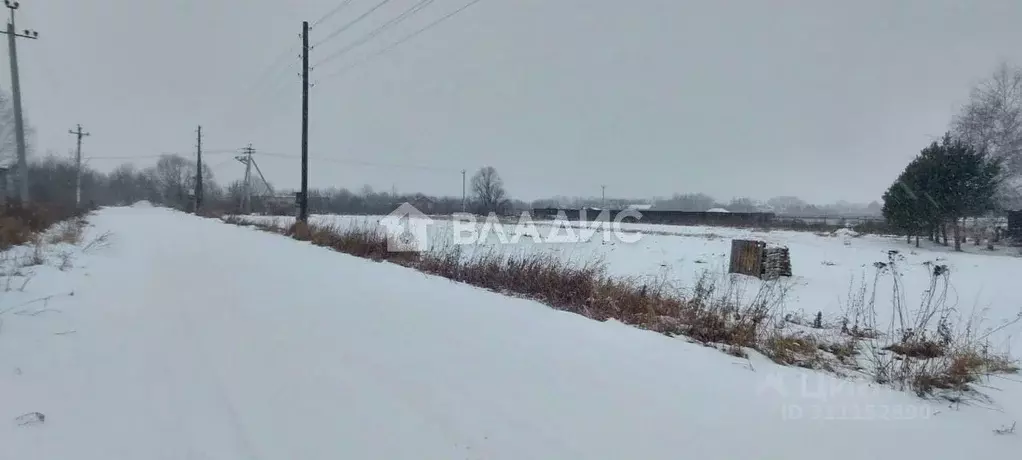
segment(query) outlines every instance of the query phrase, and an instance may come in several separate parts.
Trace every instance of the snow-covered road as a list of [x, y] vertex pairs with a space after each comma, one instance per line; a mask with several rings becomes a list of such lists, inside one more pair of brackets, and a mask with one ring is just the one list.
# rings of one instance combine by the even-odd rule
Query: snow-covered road
[[[940, 403], [928, 404], [908, 394], [841, 382], [821, 374], [780, 367], [756, 358], [751, 363], [707, 348], [613, 323], [600, 323], [388, 264], [369, 262], [271, 234], [156, 208], [106, 208], [91, 219], [94, 233], [113, 231], [109, 247], [80, 257], [73, 271], [46, 273], [26, 293], [0, 294], [0, 311], [35, 297], [53, 295], [46, 314], [4, 315], [0, 338], [0, 459], [508, 459], [719, 459], [1014, 458], [1022, 445], [1020, 436], [995, 436], [991, 431], [1022, 416], [1022, 385], [998, 381], [1000, 412], [968, 406], [955, 411]], [[19, 426], [14, 417], [36, 411], [46, 414], [45, 424]]]

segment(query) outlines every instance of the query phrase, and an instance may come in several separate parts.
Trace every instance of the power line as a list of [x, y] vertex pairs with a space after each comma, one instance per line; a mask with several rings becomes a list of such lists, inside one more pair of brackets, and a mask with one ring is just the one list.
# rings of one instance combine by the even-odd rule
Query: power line
[[230, 163], [235, 163], [236, 159], [232, 157], [220, 162], [210, 165], [209, 166], [207, 162], [208, 167], [210, 170], [214, 170], [223, 166]]
[[382, 0], [368, 11], [341, 27], [328, 34], [325, 38], [312, 45], [312, 49], [338, 36], [359, 22], [363, 20], [377, 10], [391, 1], [392, 0]]
[[[222, 112], [214, 115], [216, 118], [206, 121], [212, 124], [219, 124], [219, 122], [233, 114], [239, 107], [242, 101], [246, 100], [261, 87], [268, 82], [271, 88], [275, 88], [281, 80], [281, 70], [285, 73], [293, 67], [294, 63], [287, 64], [287, 57], [293, 53], [296, 49], [297, 45], [292, 45], [272, 59], [268, 65], [260, 72], [258, 77], [229, 102]], [[281, 64], [285, 64], [282, 70], [280, 67]]]
[[324, 58], [313, 66], [316, 67], [325, 63], [333, 60], [345, 54], [355, 48], [369, 41], [376, 36], [397, 24], [414, 15], [431, 4], [435, 0], [422, 0], [407, 9], [399, 15], [393, 18], [379, 27], [373, 30], [366, 35]]
[[342, 68], [337, 71], [327, 75], [325, 78], [334, 77], [341, 75], [353, 69], [366, 64], [379, 57], [382, 56], [430, 29], [437, 26], [443, 22], [462, 12], [472, 6], [483, 0], [472, 0], [472, 1], [456, 10], [443, 16], [401, 39], [387, 47], [375, 53], [369, 55], [363, 59], [348, 66]]
[[314, 27], [333, 16], [347, 6], [353, 1], [351, 0], [345, 0], [340, 4], [336, 7], [329, 11], [317, 20], [312, 23], [312, 27]]
[[[293, 44], [279, 54], [275, 56], [259, 75], [239, 96], [234, 102], [230, 103], [224, 113], [219, 118], [227, 117], [232, 111], [236, 109], [240, 101], [246, 99], [265, 83], [269, 83], [268, 92], [275, 94], [278, 92], [281, 83], [285, 80], [284, 78], [294, 66], [294, 61], [280, 69], [279, 64], [287, 62], [287, 57], [298, 50], [299, 44]], [[318, 24], [328, 19], [350, 4], [354, 0], [344, 0], [336, 7], [329, 11], [313, 24]]]
[[[259, 82], [264, 79], [271, 74], [272, 70], [277, 67], [277, 65], [283, 62], [287, 62], [286, 57], [295, 51], [297, 45], [292, 45], [282, 53], [275, 58], [269, 66], [267, 66], [257, 79], [256, 81]], [[251, 89], [255, 89], [258, 85], [254, 85]]]
[[[129, 156], [91, 156], [87, 158], [90, 160], [124, 160], [147, 159], [160, 158], [167, 155], [190, 156], [194, 152], [161, 152], [163, 153], [156, 154]], [[237, 149], [228, 150], [224, 149], [222, 150], [203, 150], [203, 154], [220, 154], [237, 153]]]
[[[336, 163], [364, 165], [362, 166], [383, 167], [423, 170], [428, 171], [448, 173], [461, 173], [461, 169], [435, 167], [419, 165], [373, 162], [367, 161], [341, 158], [321, 157], [311, 157], [318, 161]], [[255, 155], [264, 155], [274, 157], [293, 159], [301, 158], [297, 155], [268, 152], [260, 152]]]

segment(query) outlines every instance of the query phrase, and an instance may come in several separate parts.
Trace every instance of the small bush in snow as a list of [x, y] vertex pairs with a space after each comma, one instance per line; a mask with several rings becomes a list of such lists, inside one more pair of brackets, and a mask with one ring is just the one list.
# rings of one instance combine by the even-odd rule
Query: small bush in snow
[[[950, 287], [950, 272], [947, 266], [930, 263], [930, 282], [917, 308], [911, 308], [906, 301], [899, 264], [904, 260], [897, 251], [890, 251], [887, 261], [875, 264], [875, 272], [871, 287], [864, 284], [850, 296], [848, 316], [843, 321], [842, 332], [863, 342], [866, 355], [865, 369], [876, 382], [914, 391], [923, 396], [945, 391], [960, 392], [969, 391], [970, 385], [986, 375], [1017, 371], [1015, 364], [1007, 355], [990, 350], [986, 340], [993, 333], [1019, 321], [1020, 317], [1005, 323], [996, 329], [979, 333], [979, 318], [961, 319], [949, 303], [947, 294]], [[878, 313], [877, 299], [883, 296], [881, 280], [890, 284], [890, 312]], [[850, 322], [855, 322], [852, 328], [847, 327]]]
[[37, 235], [59, 222], [81, 216], [84, 212], [61, 206], [50, 206], [43, 204], [35, 203], [25, 206], [15, 201], [10, 201], [0, 208], [0, 250], [5, 250], [14, 246], [22, 245], [33, 241]]
[[71, 244], [76, 244], [80, 242], [83, 236], [86, 223], [84, 217], [73, 217], [56, 224], [50, 231], [47, 237], [48, 243], [53, 244], [58, 244], [62, 243]]

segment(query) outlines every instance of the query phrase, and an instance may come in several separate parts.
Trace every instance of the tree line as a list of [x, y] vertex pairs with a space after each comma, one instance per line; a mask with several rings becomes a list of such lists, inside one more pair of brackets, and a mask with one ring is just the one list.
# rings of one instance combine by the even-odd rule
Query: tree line
[[[677, 194], [671, 197], [648, 200], [634, 198], [556, 197], [527, 201], [511, 198], [497, 169], [489, 166], [478, 169], [469, 180], [465, 202], [461, 196], [442, 196], [381, 190], [365, 185], [358, 189], [339, 187], [314, 188], [309, 191], [309, 204], [311, 213], [382, 215], [390, 212], [402, 203], [411, 203], [424, 212], [435, 214], [452, 214], [463, 210], [475, 213], [515, 214], [536, 208], [553, 207], [568, 208], [597, 207], [622, 208], [636, 204], [651, 204], [652, 209], [702, 212], [715, 208], [723, 208], [733, 212], [771, 212], [793, 216], [859, 216], [879, 214], [880, 204], [859, 205], [842, 202], [830, 205], [812, 205], [796, 197], [781, 196], [763, 202], [747, 198], [736, 198], [726, 202], [721, 202], [706, 194]], [[105, 173], [84, 165], [82, 175], [82, 199], [84, 203], [99, 206], [122, 206], [145, 200], [157, 205], [191, 211], [194, 205], [195, 174], [196, 166], [194, 159], [174, 154], [160, 156], [154, 166], [139, 167], [131, 163], [124, 163]], [[73, 204], [75, 193], [75, 164], [70, 158], [51, 155], [30, 161], [30, 194], [40, 201], [65, 205]], [[203, 167], [203, 185], [204, 208], [211, 213], [235, 213], [243, 211], [244, 181], [236, 180], [222, 184], [205, 161]], [[295, 211], [295, 189], [278, 189], [276, 195], [270, 197], [260, 181], [254, 181], [250, 205], [251, 212], [279, 215], [292, 215]]]
[[917, 247], [921, 236], [948, 246], [948, 228], [951, 229], [955, 250], [961, 251], [963, 219], [970, 217], [984, 217], [1022, 208], [1022, 69], [1003, 64], [985, 81], [973, 89], [968, 102], [951, 122], [951, 128], [942, 138], [927, 145], [905, 168], [884, 194], [883, 215], [892, 226], [901, 230], [910, 241], [914, 236]]
[[[337, 187], [309, 190], [310, 210], [315, 213], [387, 214], [403, 203], [411, 203], [427, 213], [450, 214], [464, 210], [477, 213], [495, 212], [505, 214], [530, 209], [530, 204], [509, 198], [502, 179], [493, 167], [483, 167], [472, 176], [468, 198], [448, 196], [431, 196], [420, 193], [399, 194], [395, 192], [376, 191], [367, 185], [357, 192]], [[129, 205], [144, 200], [153, 204], [188, 211], [194, 210], [197, 162], [177, 154], [166, 154], [159, 157], [155, 166], [140, 168], [131, 163], [124, 163], [107, 173], [84, 165], [82, 171], [82, 203], [88, 207]], [[76, 198], [76, 166], [73, 160], [52, 155], [39, 159], [34, 159], [29, 163], [30, 193], [34, 201], [57, 206], [74, 206]], [[245, 183], [241, 180], [232, 181], [225, 185], [220, 184], [208, 164], [203, 161], [203, 208], [211, 214], [244, 212]], [[254, 181], [249, 208], [252, 212], [291, 216], [295, 211], [295, 190], [285, 190], [272, 197], [265, 193], [269, 187], [257, 188]]]

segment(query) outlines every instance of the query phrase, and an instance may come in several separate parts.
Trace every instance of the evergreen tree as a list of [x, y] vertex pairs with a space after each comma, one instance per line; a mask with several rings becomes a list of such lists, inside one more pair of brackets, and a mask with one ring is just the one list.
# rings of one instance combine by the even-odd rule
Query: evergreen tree
[[998, 179], [1001, 173], [1001, 163], [946, 133], [940, 143], [934, 142], [927, 147], [910, 163], [884, 195], [883, 215], [892, 225], [903, 230], [910, 237], [927, 228], [932, 235], [935, 230], [949, 223], [954, 231], [955, 249], [960, 250], [961, 237], [960, 220], [965, 217], [982, 215], [994, 209], [996, 203], [994, 198], [999, 186]]

